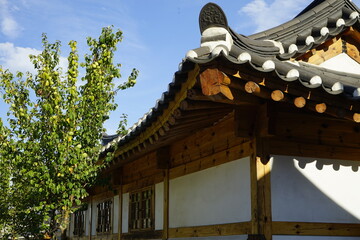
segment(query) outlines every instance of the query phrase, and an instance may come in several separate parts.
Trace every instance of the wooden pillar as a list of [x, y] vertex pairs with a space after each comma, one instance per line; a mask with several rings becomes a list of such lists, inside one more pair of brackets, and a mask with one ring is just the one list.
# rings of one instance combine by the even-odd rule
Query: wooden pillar
[[253, 145], [253, 153], [251, 157], [250, 169], [251, 175], [251, 199], [252, 231], [252, 235], [249, 236], [249, 239], [258, 240], [272, 240], [272, 234], [271, 225], [272, 221], [271, 206], [271, 188], [270, 175], [271, 171], [270, 166], [270, 162], [268, 156], [264, 152], [264, 148], [266, 150], [265, 141], [259, 139], [255, 139]]
[[165, 169], [164, 172], [164, 198], [163, 205], [164, 203], [163, 210], [163, 235], [162, 239], [164, 240], [168, 239], [169, 235], [169, 169]]
[[157, 150], [156, 154], [157, 162], [157, 168], [159, 169], [163, 169], [164, 177], [163, 179], [164, 183], [164, 189], [163, 208], [163, 232], [162, 239], [164, 240], [168, 239], [169, 233], [169, 173], [170, 163], [169, 165], [170, 159], [170, 148], [168, 145]]
[[258, 240], [272, 240], [272, 231], [271, 227], [272, 223], [271, 202], [271, 174], [269, 141], [276, 132], [276, 121], [277, 119], [276, 114], [277, 112], [276, 105], [266, 103], [259, 109], [257, 114], [252, 143], [252, 151], [250, 168], [251, 176], [251, 202], [252, 224], [252, 235], [249, 235], [249, 239]]

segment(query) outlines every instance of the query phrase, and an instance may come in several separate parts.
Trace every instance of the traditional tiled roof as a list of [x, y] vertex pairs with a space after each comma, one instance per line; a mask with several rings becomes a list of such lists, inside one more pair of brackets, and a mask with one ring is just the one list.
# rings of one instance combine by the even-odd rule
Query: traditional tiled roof
[[[300, 81], [305, 87], [314, 88], [322, 86], [328, 93], [336, 95], [342, 93], [350, 97], [359, 98], [360, 82], [352, 76], [331, 70], [332, 74], [326, 74], [327, 70], [309, 66], [305, 68], [303, 65], [293, 64], [289, 61], [284, 61], [303, 53], [321, 44], [345, 30], [345, 27], [354, 26], [352, 27], [360, 29], [359, 14], [356, 6], [346, 0], [329, 0], [316, 3], [315, 7], [305, 12], [294, 19], [284, 24], [264, 32], [247, 37], [236, 33], [227, 25], [220, 25], [227, 21], [216, 22], [218, 18], [214, 18], [215, 23], [208, 21], [204, 23], [204, 19], [209, 19], [208, 14], [212, 11], [213, 16], [223, 14], [219, 7], [212, 3], [207, 4], [203, 9], [200, 15], [200, 24], [202, 31], [202, 43], [200, 48], [188, 51], [187, 58], [194, 62], [203, 64], [209, 62], [222, 55], [230, 62], [237, 64], [248, 64], [256, 71], [265, 72], [274, 71], [279, 77], [285, 81]], [[342, 76], [341, 80], [337, 77], [337, 73]]]
[[350, 0], [319, 0], [313, 2], [298, 15], [293, 19], [281, 25], [265, 31], [249, 36], [250, 39], [263, 40], [272, 40], [277, 42], [281, 47], [277, 58], [284, 59], [289, 59], [305, 52], [321, 44], [327, 40], [337, 35], [346, 29], [347, 27], [352, 26], [359, 28], [359, 9]]
[[[266, 31], [249, 36], [245, 36], [238, 34], [229, 27], [224, 13], [216, 4], [210, 3], [204, 6], [200, 14], [199, 20], [201, 33], [201, 47], [188, 52], [170, 84], [168, 89], [154, 107], [129, 129], [129, 133], [125, 136], [116, 137], [113, 141], [104, 146], [102, 150], [104, 153], [112, 148], [116, 143], [120, 147], [136, 139], [151, 127], [161, 126], [169, 120], [163, 116], [171, 103], [183, 98], [176, 98], [180, 91], [187, 91], [181, 86], [190, 79], [188, 75], [197, 65], [204, 66], [216, 62], [235, 68], [251, 70], [254, 74], [267, 74], [285, 83], [296, 83], [305, 89], [318, 89], [326, 99], [336, 98], [333, 102], [336, 107], [342, 108], [348, 111], [351, 104], [351, 111], [360, 113], [360, 75], [331, 70], [310, 64], [294, 61], [294, 57], [298, 56], [334, 37], [351, 27], [360, 32], [359, 10], [350, 0], [316, 0], [291, 21]], [[209, 117], [209, 122], [215, 120]]]

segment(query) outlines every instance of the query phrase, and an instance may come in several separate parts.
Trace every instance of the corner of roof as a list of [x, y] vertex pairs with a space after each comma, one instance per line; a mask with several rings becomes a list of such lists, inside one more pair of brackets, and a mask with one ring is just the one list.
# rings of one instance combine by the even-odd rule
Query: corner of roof
[[359, 13], [359, 8], [351, 1], [353, 0], [315, 0], [309, 4], [306, 8], [302, 10], [299, 14], [294, 17], [297, 18], [308, 12], [321, 5], [327, 6], [335, 3], [337, 4], [341, 4], [341, 2], [344, 6], [346, 5], [353, 9], [353, 10], [357, 10]]
[[226, 16], [222, 9], [217, 4], [210, 2], [209, 1], [201, 10], [199, 16], [199, 20], [200, 32], [203, 33], [207, 28], [214, 27], [223, 27], [227, 29], [228, 28], [228, 24]]

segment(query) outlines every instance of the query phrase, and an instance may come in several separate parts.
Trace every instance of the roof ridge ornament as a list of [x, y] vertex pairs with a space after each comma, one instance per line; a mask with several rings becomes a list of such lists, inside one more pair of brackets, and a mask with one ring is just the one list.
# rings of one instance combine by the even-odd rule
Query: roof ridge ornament
[[216, 4], [214, 3], [207, 3], [201, 10], [199, 17], [199, 21], [200, 31], [202, 34], [207, 28], [214, 27], [223, 27], [228, 30], [228, 24], [226, 16], [222, 9]]

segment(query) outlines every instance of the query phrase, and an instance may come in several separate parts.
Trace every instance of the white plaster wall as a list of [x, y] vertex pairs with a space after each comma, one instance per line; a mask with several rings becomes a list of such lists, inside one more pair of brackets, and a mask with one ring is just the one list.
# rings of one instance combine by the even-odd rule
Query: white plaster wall
[[74, 214], [71, 214], [70, 220], [69, 235], [67, 236], [72, 237], [75, 235], [73, 234], [74, 228]]
[[249, 221], [251, 217], [250, 176], [250, 159], [247, 157], [198, 172], [174, 179], [170, 181], [169, 200], [169, 226], [173, 227], [197, 226], [204, 225]]
[[122, 233], [127, 233], [128, 231], [128, 222], [129, 214], [129, 193], [124, 193], [122, 199], [123, 202], [122, 207]]
[[115, 195], [117, 196], [114, 196], [113, 201], [113, 211], [112, 215], [113, 223], [112, 232], [114, 233], [118, 233], [119, 217], [119, 206], [120, 204], [119, 199], [119, 195]]
[[96, 207], [98, 203], [98, 201], [94, 201], [93, 200], [91, 209], [92, 213], [92, 218], [91, 225], [92, 223], [91, 229], [91, 233], [92, 235], [96, 235], [96, 231], [97, 215], [97, 207]]
[[339, 71], [356, 74], [360, 74], [360, 64], [358, 63], [350, 57], [345, 53], [342, 53], [320, 64], [321, 67], [323, 67], [334, 70]]
[[73, 223], [70, 215], [70, 222], [66, 231], [66, 234], [69, 238], [70, 236], [70, 230], [71, 226]]
[[155, 230], [162, 230], [163, 228], [163, 211], [164, 191], [164, 183], [162, 182], [160, 183], [155, 185]]
[[90, 232], [90, 225], [91, 209], [91, 204], [89, 203], [87, 207], [87, 210], [85, 212], [85, 236], [88, 236]]
[[271, 182], [272, 186], [272, 215], [273, 221], [302, 221], [325, 222], [356, 223], [360, 223], [360, 189], [356, 183], [360, 182], [360, 173], [359, 168], [360, 162], [356, 161], [345, 161], [322, 159], [305, 158], [285, 156], [274, 156], [272, 164]]

